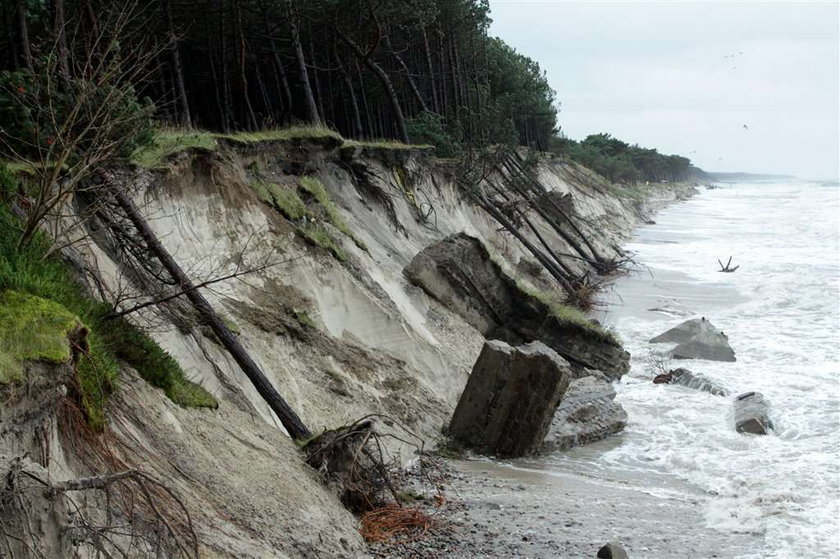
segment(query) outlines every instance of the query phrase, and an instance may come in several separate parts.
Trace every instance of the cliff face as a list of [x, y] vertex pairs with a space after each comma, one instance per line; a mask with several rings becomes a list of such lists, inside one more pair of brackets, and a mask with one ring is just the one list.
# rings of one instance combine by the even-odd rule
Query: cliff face
[[[248, 269], [249, 273], [208, 285], [203, 292], [312, 432], [347, 424], [371, 413], [390, 417], [379, 427], [399, 431], [399, 423], [431, 443], [448, 421], [485, 338], [470, 321], [405, 278], [404, 270], [424, 248], [460, 232], [479, 240], [499, 269], [531, 291], [556, 291], [554, 281], [527, 250], [457, 187], [454, 167], [409, 149], [339, 148], [324, 142], [225, 147], [213, 152], [191, 151], [174, 156], [165, 171], [125, 170], [117, 178], [133, 188], [135, 201], [163, 243], [196, 283]], [[230, 357], [186, 306], [175, 304], [165, 311], [139, 310], [132, 319], [151, 327], [153, 338], [176, 358], [189, 377], [218, 397], [218, 410], [184, 410], [126, 369], [108, 411], [114, 452], [122, 463], [168, 480], [192, 513], [203, 554], [241, 557], [358, 555], [364, 552], [354, 521], [303, 462], [271, 412]], [[543, 160], [536, 169], [537, 180], [559, 201], [580, 232], [567, 232], [568, 238], [547, 217], [534, 215], [530, 239], [538, 233], [561, 255], [567, 268], [582, 276], [593, 268], [569, 243], [576, 241], [605, 258], [620, 259], [618, 244], [652, 203], [664, 202], [686, 192], [658, 186], [640, 198], [606, 186], [582, 167]], [[72, 260], [85, 269], [90, 292], [128, 300], [149, 288], [148, 275], [95, 222], [72, 250]], [[41, 465], [60, 479], [85, 476], [86, 469], [52, 426], [58, 457]], [[411, 449], [394, 445], [392, 450], [408, 460]]]

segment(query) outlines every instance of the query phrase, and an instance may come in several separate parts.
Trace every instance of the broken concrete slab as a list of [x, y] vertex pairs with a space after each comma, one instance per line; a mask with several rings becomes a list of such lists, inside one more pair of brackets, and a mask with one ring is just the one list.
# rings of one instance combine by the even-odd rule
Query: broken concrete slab
[[704, 316], [699, 319], [693, 319], [686, 321], [656, 337], [650, 340], [650, 343], [677, 343], [676, 347], [671, 351], [671, 356], [676, 359], [697, 359], [732, 362], [736, 361], [735, 353], [729, 344], [727, 336], [711, 324]]
[[571, 372], [569, 364], [553, 350], [541, 342], [533, 342], [515, 348], [502, 341], [492, 340], [486, 342], [478, 358], [450, 422], [449, 434], [462, 443], [483, 453], [506, 457], [517, 457], [535, 453], [542, 444], [561, 399], [570, 382]]
[[534, 295], [523, 290], [493, 262], [480, 240], [459, 232], [423, 249], [404, 270], [404, 275], [445, 306], [458, 314], [489, 339], [499, 339], [515, 345], [538, 340], [543, 342], [569, 361], [579, 377], [584, 369], [602, 370], [610, 379], [617, 380], [629, 370], [629, 355], [615, 339], [607, 335], [598, 335], [598, 329], [557, 319], [548, 304]]
[[773, 427], [772, 423], [769, 417], [769, 404], [762, 394], [758, 392], [747, 392], [736, 397], [734, 404], [734, 411], [736, 431], [740, 433], [749, 433], [759, 435], [766, 435]]
[[620, 404], [614, 401], [616, 393], [611, 383], [593, 376], [588, 376], [572, 380], [558, 407], [542, 449], [548, 451], [562, 450], [603, 439], [621, 431], [626, 427], [628, 417], [626, 412]]

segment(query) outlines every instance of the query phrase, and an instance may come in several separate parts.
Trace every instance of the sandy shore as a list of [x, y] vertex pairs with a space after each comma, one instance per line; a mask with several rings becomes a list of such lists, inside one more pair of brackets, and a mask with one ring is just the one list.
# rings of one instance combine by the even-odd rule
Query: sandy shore
[[[718, 533], [706, 528], [703, 518], [705, 496], [699, 492], [689, 493], [664, 487], [643, 491], [630, 481], [605, 480], [579, 473], [535, 470], [486, 460], [447, 460], [443, 468], [446, 475], [440, 480], [445, 489], [447, 504], [438, 510], [429, 504], [423, 506], [436, 520], [436, 526], [422, 537], [397, 545], [375, 545], [370, 549], [374, 557], [461, 557], [465, 558], [494, 557], [552, 558], [561, 557], [595, 557], [599, 548], [608, 541], [619, 541], [631, 558], [725, 558], [749, 556], [761, 547], [759, 535]], [[419, 479], [414, 479], [416, 491], [432, 496], [434, 489]]]

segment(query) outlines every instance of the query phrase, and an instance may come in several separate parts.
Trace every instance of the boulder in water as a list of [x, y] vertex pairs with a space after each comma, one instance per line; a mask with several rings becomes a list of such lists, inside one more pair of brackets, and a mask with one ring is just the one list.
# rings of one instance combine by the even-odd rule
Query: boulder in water
[[734, 402], [734, 410], [736, 431], [740, 433], [750, 433], [760, 435], [767, 435], [769, 430], [773, 428], [772, 423], [769, 418], [769, 404], [761, 393], [755, 392], [748, 392], [738, 396]]
[[617, 542], [610, 542], [598, 550], [597, 557], [599, 559], [628, 559], [628, 556], [624, 549]]
[[448, 427], [450, 435], [478, 451], [505, 457], [519, 457], [536, 452], [542, 444], [556, 410], [568, 386], [572, 375], [569, 363], [540, 341], [513, 348], [503, 341], [494, 340], [486, 342], [477, 360]]
[[729, 344], [727, 336], [703, 317], [699, 319], [688, 320], [658, 336], [650, 340], [650, 343], [678, 343], [671, 353], [671, 356], [676, 359], [697, 359], [732, 362], [736, 360], [734, 351]]
[[653, 379], [654, 384], [675, 384], [698, 390], [709, 392], [710, 394], [722, 396], [729, 396], [729, 391], [703, 376], [684, 368], [677, 368], [666, 373], [658, 375]]
[[595, 374], [572, 380], [558, 407], [543, 447], [544, 451], [562, 450], [603, 439], [624, 429], [627, 422], [627, 414], [621, 405], [614, 400], [616, 393], [611, 383]]

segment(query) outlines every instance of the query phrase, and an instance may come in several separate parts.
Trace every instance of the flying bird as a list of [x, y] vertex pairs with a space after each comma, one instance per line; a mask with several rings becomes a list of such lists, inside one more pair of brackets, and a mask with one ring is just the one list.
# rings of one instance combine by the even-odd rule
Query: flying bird
[[748, 130], [748, 126], [745, 124], [743, 124], [743, 128], [746, 130]]

